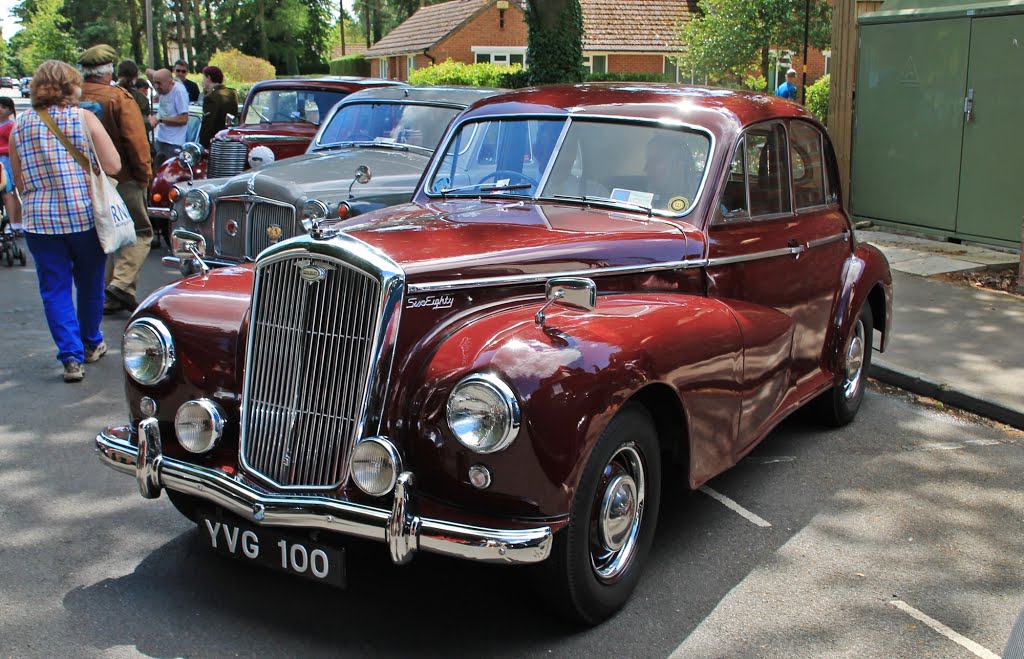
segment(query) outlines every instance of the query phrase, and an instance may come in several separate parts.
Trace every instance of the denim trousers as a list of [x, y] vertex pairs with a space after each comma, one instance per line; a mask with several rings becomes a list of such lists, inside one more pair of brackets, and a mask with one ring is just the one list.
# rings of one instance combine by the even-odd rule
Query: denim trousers
[[[26, 243], [33, 256], [44, 310], [51, 335], [58, 349], [57, 359], [62, 363], [73, 361], [84, 362], [86, 347], [93, 348], [103, 341], [100, 327], [104, 301], [104, 279], [106, 259], [94, 228], [87, 231], [67, 234], [44, 234], [25, 232]], [[76, 289], [77, 308], [72, 296], [72, 286]]]

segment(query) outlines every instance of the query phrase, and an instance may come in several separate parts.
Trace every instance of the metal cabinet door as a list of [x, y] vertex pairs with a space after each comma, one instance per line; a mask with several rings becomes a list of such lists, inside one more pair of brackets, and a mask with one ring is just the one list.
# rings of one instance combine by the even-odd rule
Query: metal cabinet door
[[958, 234], [1018, 242], [1024, 207], [1024, 134], [1019, 125], [1024, 114], [1024, 15], [1009, 15], [974, 19], [972, 24], [970, 62], [966, 88], [974, 100], [969, 118], [965, 117], [959, 200], [956, 229]]
[[955, 227], [960, 168], [964, 97], [971, 21], [966, 18], [891, 24], [866, 25], [861, 28], [856, 103], [856, 123], [853, 154], [853, 178], [851, 186], [851, 211], [858, 216], [953, 231]]

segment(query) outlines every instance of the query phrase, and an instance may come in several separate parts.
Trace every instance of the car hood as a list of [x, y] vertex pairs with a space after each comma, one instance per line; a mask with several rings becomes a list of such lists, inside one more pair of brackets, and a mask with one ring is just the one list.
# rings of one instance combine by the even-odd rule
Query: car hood
[[409, 283], [499, 278], [573, 272], [583, 275], [589, 270], [619, 267], [630, 268], [701, 258], [704, 246], [699, 231], [688, 224], [678, 224], [640, 214], [617, 212], [594, 207], [507, 200], [462, 200], [428, 205], [407, 204], [367, 214], [360, 223], [346, 227], [346, 233], [384, 253], [402, 267]]
[[359, 165], [366, 165], [374, 176], [369, 183], [352, 185], [352, 195], [357, 199], [393, 191], [399, 189], [408, 191], [408, 200], [430, 158], [426, 153], [367, 147], [352, 147], [293, 157], [257, 170], [246, 172], [227, 181], [219, 192], [220, 196], [253, 194], [267, 198], [295, 203], [307, 199], [329, 199], [348, 198], [349, 186]]

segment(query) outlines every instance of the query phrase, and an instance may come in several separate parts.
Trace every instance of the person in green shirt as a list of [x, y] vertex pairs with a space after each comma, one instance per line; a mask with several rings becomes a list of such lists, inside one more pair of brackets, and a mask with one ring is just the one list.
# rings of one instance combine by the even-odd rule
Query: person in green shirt
[[206, 149], [210, 148], [211, 140], [218, 132], [226, 127], [228, 115], [238, 115], [238, 100], [235, 90], [224, 86], [223, 82], [224, 78], [222, 70], [215, 66], [208, 66], [203, 69], [203, 85], [205, 92], [203, 103], [203, 116], [199, 134], [199, 142]]

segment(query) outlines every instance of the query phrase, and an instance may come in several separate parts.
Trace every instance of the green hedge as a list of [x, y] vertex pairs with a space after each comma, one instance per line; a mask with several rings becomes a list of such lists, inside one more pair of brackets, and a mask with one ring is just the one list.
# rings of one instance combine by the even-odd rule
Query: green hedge
[[522, 76], [522, 68], [518, 65], [507, 66], [489, 63], [466, 64], [448, 59], [443, 62], [410, 72], [408, 82], [414, 85], [451, 85], [495, 87], [524, 86], [520, 82], [526, 80]]
[[830, 85], [830, 75], [824, 75], [806, 89], [806, 99], [805, 107], [815, 115], [823, 124], [827, 124], [828, 116], [829, 97]]
[[604, 72], [602, 73], [589, 73], [586, 77], [586, 82], [674, 82], [674, 78], [668, 74], [658, 73], [620, 73]]
[[329, 73], [332, 75], [345, 75], [366, 77], [370, 75], [371, 66], [369, 61], [361, 55], [352, 55], [331, 60], [329, 63]]

